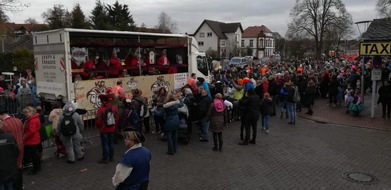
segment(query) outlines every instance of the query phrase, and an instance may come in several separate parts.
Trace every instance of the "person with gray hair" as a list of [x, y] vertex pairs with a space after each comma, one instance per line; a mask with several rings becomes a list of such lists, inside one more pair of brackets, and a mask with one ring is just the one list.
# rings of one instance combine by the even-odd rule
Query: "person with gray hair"
[[[65, 105], [63, 109], [63, 114], [58, 118], [57, 131], [60, 132], [60, 138], [64, 145], [67, 153], [68, 158], [67, 163], [75, 163], [76, 156], [79, 161], [84, 159], [84, 153], [82, 150], [81, 142], [83, 138], [81, 133], [84, 129], [84, 124], [82, 120], [80, 115], [76, 112], [76, 109], [74, 105], [71, 101], [68, 101]], [[74, 122], [74, 125], [76, 125], [76, 129], [75, 133], [70, 135], [64, 134], [63, 135], [62, 128], [66, 127], [65, 124], [67, 122]], [[72, 119], [67, 120], [68, 117], [71, 117]]]

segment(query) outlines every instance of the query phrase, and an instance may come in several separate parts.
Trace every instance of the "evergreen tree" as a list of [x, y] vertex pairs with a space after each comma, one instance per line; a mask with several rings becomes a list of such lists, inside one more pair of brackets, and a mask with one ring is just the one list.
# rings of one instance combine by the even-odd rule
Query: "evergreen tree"
[[53, 6], [53, 9], [48, 9], [47, 12], [42, 13], [42, 17], [44, 18], [46, 23], [48, 24], [50, 29], [56, 29], [70, 27], [71, 25], [71, 14], [65, 9], [63, 5], [59, 4]]
[[96, 1], [96, 5], [94, 8], [91, 12], [90, 21], [91, 24], [93, 29], [105, 30], [109, 30], [113, 29], [113, 28], [109, 22], [108, 23], [109, 19], [108, 14], [104, 4], [99, 0]]
[[131, 15], [129, 10], [128, 5], [122, 5], [117, 2], [119, 1], [116, 1], [113, 5], [113, 6], [108, 5], [106, 6], [108, 14], [109, 21], [114, 30], [125, 31], [134, 31], [136, 26], [135, 25], [132, 15]]
[[86, 19], [84, 14], [80, 7], [80, 5], [79, 3], [75, 5], [71, 14], [72, 19], [71, 20], [71, 26], [72, 28], [87, 29], [89, 28], [89, 25], [87, 21], [86, 23]]

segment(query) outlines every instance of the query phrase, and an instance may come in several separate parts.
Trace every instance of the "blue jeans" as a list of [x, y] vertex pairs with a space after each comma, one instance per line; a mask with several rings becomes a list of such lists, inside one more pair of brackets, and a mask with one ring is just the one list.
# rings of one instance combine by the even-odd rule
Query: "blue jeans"
[[114, 155], [114, 133], [101, 133], [100, 135], [101, 139], [102, 153], [102, 159], [105, 160], [112, 160]]
[[290, 102], [288, 102], [287, 105], [288, 112], [289, 114], [289, 118], [291, 123], [295, 123], [296, 119], [296, 103]]
[[269, 129], [269, 116], [270, 115], [262, 114], [262, 120], [263, 126], [265, 129]]
[[167, 136], [168, 148], [168, 153], [176, 153], [177, 143], [177, 130], [172, 131], [166, 132]]
[[13, 190], [13, 185], [12, 180], [9, 180], [5, 182], [0, 184], [0, 190]]
[[200, 120], [201, 122], [202, 127], [201, 130], [201, 138], [204, 140], [208, 140], [209, 124], [210, 124], [207, 118], [208, 117], [205, 117]]

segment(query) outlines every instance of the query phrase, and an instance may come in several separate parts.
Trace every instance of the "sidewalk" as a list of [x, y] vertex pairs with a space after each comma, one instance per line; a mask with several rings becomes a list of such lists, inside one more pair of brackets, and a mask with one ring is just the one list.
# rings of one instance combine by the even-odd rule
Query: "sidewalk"
[[308, 110], [304, 107], [301, 112], [298, 112], [298, 116], [304, 118], [312, 120], [323, 123], [327, 123], [347, 125], [349, 126], [365, 128], [383, 130], [387, 131], [391, 131], [390, 119], [386, 119], [382, 118], [382, 108], [381, 104], [375, 104], [375, 113], [374, 118], [371, 118], [371, 93], [366, 93], [364, 99], [364, 110], [359, 116], [355, 117], [350, 114], [346, 114], [346, 107], [342, 106], [333, 107], [328, 105], [328, 99], [317, 98], [313, 107], [314, 112], [312, 116], [305, 114]]

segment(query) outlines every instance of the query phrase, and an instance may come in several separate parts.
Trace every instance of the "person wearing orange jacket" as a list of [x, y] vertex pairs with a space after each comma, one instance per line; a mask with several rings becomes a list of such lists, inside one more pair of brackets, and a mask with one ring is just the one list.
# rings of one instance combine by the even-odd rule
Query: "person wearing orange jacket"
[[[100, 134], [102, 149], [102, 158], [97, 162], [101, 164], [106, 164], [110, 162], [108, 161], [113, 161], [114, 151], [114, 134], [118, 124], [119, 119], [117, 107], [112, 105], [110, 101], [110, 95], [105, 94], [101, 94], [100, 93], [99, 98], [102, 104], [100, 108], [97, 110], [96, 117], [96, 126], [98, 127]], [[114, 114], [115, 124], [111, 126], [107, 126], [107, 110], [108, 110], [111, 109], [113, 114]]]
[[34, 175], [38, 173], [41, 169], [41, 162], [38, 153], [38, 148], [41, 142], [40, 131], [41, 123], [39, 118], [39, 114], [37, 113], [36, 109], [30, 106], [28, 106], [23, 109], [23, 113], [26, 117], [24, 133], [24, 156], [25, 160], [28, 164], [28, 162], [32, 161], [33, 165], [33, 169], [29, 172], [30, 175]]

